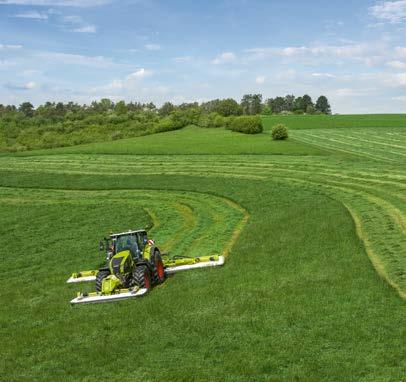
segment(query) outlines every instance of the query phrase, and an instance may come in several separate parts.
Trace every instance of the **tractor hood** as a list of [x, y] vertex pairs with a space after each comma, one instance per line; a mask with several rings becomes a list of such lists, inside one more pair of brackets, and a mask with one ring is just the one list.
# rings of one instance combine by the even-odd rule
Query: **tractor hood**
[[128, 274], [132, 272], [133, 266], [133, 260], [131, 254], [129, 250], [124, 250], [120, 252], [119, 252], [112, 257], [110, 261], [109, 266], [111, 274], [112, 274], [119, 278]]

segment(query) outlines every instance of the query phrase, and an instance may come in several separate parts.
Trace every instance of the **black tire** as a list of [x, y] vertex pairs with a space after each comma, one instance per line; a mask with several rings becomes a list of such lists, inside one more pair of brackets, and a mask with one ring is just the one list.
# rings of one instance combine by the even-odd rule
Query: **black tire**
[[103, 279], [110, 275], [110, 271], [102, 270], [103, 271], [99, 271], [96, 276], [96, 290], [97, 292], [101, 292], [102, 291], [102, 287]]
[[140, 288], [150, 290], [152, 285], [151, 278], [148, 268], [146, 265], [139, 265], [138, 267], [137, 265], [133, 272], [133, 278], [134, 284]]
[[164, 267], [161, 255], [160, 256], [160, 252], [157, 248], [155, 249], [154, 250], [152, 257], [151, 255], [150, 261], [152, 268], [152, 281], [153, 285], [156, 285], [161, 283], [164, 282], [165, 278], [165, 274]]

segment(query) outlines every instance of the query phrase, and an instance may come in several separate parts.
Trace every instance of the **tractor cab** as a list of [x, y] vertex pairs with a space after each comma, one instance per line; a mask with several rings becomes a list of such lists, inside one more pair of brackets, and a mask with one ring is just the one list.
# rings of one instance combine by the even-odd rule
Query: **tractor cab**
[[132, 257], [134, 261], [142, 258], [143, 251], [148, 242], [148, 238], [146, 230], [137, 230], [135, 231], [129, 231], [115, 234], [111, 234], [109, 238], [104, 238], [104, 244], [102, 240], [100, 243], [100, 251], [106, 250], [106, 260], [108, 261], [116, 254], [126, 250], [130, 251]]

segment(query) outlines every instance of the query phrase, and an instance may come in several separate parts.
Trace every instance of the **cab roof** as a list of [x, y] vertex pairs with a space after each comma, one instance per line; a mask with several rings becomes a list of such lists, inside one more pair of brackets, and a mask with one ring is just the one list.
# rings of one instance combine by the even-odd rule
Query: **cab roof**
[[110, 234], [110, 238], [113, 238], [122, 236], [131, 234], [140, 233], [146, 233], [146, 230], [144, 229], [140, 229], [138, 230], [129, 230], [124, 232], [118, 233]]

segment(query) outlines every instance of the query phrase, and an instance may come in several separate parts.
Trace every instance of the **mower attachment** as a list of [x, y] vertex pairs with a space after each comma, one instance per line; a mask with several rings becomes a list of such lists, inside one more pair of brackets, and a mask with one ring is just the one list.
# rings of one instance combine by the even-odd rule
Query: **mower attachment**
[[67, 283], [74, 283], [85, 282], [94, 281], [96, 280], [96, 276], [98, 272], [98, 270], [92, 270], [88, 271], [84, 271], [77, 273], [73, 273], [71, 277], [67, 280]]
[[225, 261], [224, 256], [215, 255], [213, 256], [205, 256], [193, 258], [194, 257], [185, 257], [163, 258], [163, 262], [165, 267], [166, 274], [173, 274], [182, 271], [201, 268], [219, 266], [223, 265]]
[[141, 289], [137, 287], [130, 289], [120, 289], [111, 294], [103, 294], [100, 292], [94, 292], [86, 294], [78, 293], [77, 297], [70, 301], [71, 304], [76, 304], [97, 303], [101, 303], [120, 300], [122, 299], [133, 298], [142, 296], [148, 292], [148, 290], [144, 288]]

